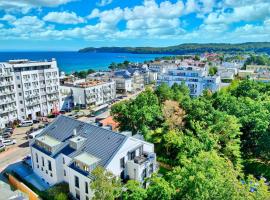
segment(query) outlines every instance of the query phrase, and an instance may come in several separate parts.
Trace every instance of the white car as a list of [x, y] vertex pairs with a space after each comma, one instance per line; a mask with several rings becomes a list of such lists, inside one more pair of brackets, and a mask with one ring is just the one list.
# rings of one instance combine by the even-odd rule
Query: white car
[[33, 125], [33, 121], [31, 120], [27, 120], [29, 121], [24, 121], [19, 124], [20, 127], [25, 127], [32, 126]]
[[1, 141], [3, 142], [2, 143], [6, 146], [7, 146], [11, 145], [16, 144], [16, 140], [10, 139], [5, 139]]

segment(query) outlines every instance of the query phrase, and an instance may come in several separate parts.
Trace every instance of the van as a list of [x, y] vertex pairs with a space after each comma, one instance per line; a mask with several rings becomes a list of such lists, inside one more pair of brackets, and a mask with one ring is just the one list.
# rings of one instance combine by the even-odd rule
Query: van
[[20, 127], [24, 127], [31, 126], [33, 125], [33, 121], [31, 120], [27, 120], [29, 121], [24, 121], [19, 124]]
[[41, 129], [40, 129], [36, 131], [31, 133], [28, 135], [28, 139], [33, 139], [37, 137], [43, 130], [45, 128]]

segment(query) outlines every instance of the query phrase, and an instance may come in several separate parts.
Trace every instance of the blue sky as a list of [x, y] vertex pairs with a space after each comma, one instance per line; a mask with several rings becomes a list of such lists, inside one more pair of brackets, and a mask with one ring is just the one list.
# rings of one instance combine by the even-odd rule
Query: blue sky
[[255, 41], [270, 41], [270, 0], [156, 0], [0, 0], [0, 50], [76, 50], [83, 47], [92, 46], [96, 47], [105, 46], [162, 46], [175, 45], [183, 43], [193, 43], [226, 42], [235, 43]]

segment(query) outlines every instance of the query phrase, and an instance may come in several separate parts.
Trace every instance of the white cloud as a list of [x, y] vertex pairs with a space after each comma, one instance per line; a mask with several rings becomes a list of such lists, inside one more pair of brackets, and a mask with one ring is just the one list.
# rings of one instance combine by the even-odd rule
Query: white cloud
[[44, 21], [53, 22], [61, 24], [76, 24], [83, 23], [86, 21], [81, 17], [77, 16], [77, 14], [73, 12], [69, 13], [70, 12], [51, 12], [44, 16], [43, 19]]
[[99, 0], [101, 1], [96, 4], [99, 6], [105, 6], [111, 4], [113, 0]]
[[[244, 1], [239, 1], [226, 0], [223, 5], [223, 9], [210, 13], [205, 19], [205, 23], [211, 24], [226, 23], [228, 24], [236, 22], [243, 21], [263, 20], [270, 15], [270, 1], [261, 1], [257, 0], [253, 1], [248, 0], [244, 2]], [[226, 11], [227, 8], [231, 8], [231, 12]], [[231, 7], [231, 6], [235, 6], [236, 7]]]
[[30, 9], [34, 8], [45, 7], [56, 7], [60, 5], [65, 4], [75, 0], [0, 0], [0, 10], [11, 11], [20, 11], [24, 13], [27, 13]]
[[0, 19], [2, 21], [6, 21], [10, 23], [16, 20], [16, 17], [12, 15], [8, 14], [5, 15], [1, 18]]

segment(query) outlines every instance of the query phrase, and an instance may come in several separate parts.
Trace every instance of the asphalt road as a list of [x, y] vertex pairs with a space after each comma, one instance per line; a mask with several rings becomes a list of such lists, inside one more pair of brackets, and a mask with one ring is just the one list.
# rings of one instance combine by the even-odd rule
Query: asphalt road
[[13, 133], [11, 138], [15, 139], [17, 143], [14, 145], [8, 146], [5, 151], [0, 153], [0, 172], [4, 170], [8, 165], [19, 161], [23, 159], [26, 155], [30, 154], [30, 151], [28, 141], [26, 137], [26, 131], [30, 129], [30, 127], [24, 127], [22, 128], [18, 128], [14, 129], [14, 133]]
[[[18, 128], [15, 128], [13, 133], [12, 138], [16, 140], [17, 144], [7, 147], [5, 151], [0, 153], [0, 172], [1, 172], [9, 165], [17, 162], [22, 160], [25, 157], [30, 154], [30, 150], [29, 146], [28, 141], [25, 133], [32, 127], [22, 127]], [[95, 117], [89, 117], [82, 117], [78, 119], [85, 122], [95, 122]], [[109, 110], [97, 116], [96, 117], [101, 118], [105, 118], [109, 116], [110, 116], [110, 108]], [[128, 95], [128, 97], [122, 100], [132, 99], [136, 97], [140, 92], [135, 93], [137, 94]], [[33, 126], [37, 126], [39, 125], [35, 125]]]

